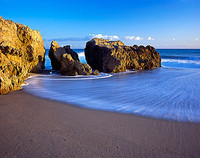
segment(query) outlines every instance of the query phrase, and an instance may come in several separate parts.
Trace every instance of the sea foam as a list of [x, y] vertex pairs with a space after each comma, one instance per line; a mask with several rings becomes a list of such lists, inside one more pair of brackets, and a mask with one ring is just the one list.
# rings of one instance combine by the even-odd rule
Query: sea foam
[[191, 64], [195, 64], [200, 65], [200, 61], [188, 60], [172, 59], [162, 59], [162, 62], [168, 62], [181, 63], [187, 64], [187, 63]]

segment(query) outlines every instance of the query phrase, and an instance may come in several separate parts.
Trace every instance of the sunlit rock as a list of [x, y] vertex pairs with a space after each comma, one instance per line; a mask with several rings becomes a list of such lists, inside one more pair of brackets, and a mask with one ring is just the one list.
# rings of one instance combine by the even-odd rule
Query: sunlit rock
[[45, 59], [45, 50], [43, 41], [39, 31], [33, 30], [26, 26], [22, 24], [15, 23], [10, 20], [6, 20], [0, 17], [0, 94], [5, 94], [12, 90], [16, 90], [21, 89], [21, 85], [28, 75], [29, 72], [41, 72], [44, 67]]
[[113, 73], [126, 71], [127, 69], [131, 70], [140, 69], [138, 70], [147, 69], [151, 69], [162, 66], [161, 65], [161, 59], [159, 53], [151, 46], [135, 46], [137, 45], [131, 46], [126, 46], [120, 41], [113, 41], [96, 38], [88, 42], [87, 42], [85, 50], [85, 55], [87, 63], [93, 68], [91, 69], [96, 69], [100, 71], [101, 72], [109, 72]]
[[79, 61], [78, 54], [71, 49], [70, 50], [70, 46], [68, 46], [60, 47], [56, 41], [54, 41], [51, 43], [51, 47], [49, 52], [49, 56], [51, 60], [52, 68], [55, 70], [60, 70], [60, 71], [62, 75], [72, 76], [81, 75], [89, 75], [92, 73], [92, 69], [91, 68], [88, 64], [82, 63]]

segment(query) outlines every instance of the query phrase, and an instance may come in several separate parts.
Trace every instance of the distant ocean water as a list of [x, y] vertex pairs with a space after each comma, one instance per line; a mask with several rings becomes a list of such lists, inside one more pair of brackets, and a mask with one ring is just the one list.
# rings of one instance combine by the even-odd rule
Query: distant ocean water
[[164, 66], [171, 67], [188, 68], [200, 68], [200, 50], [198, 49], [160, 49], [156, 50], [160, 53], [162, 60], [162, 65]]
[[[101, 77], [95, 76], [84, 76], [72, 77], [62, 76], [54, 74], [50, 75], [40, 75], [31, 77], [27, 81], [29, 85], [23, 88], [28, 92], [38, 96], [50, 99], [69, 103], [86, 108], [135, 114], [144, 116], [177, 121], [200, 122], [200, 49], [158, 49], [162, 59], [162, 67], [154, 70], [135, 72], [129, 71], [122, 73], [111, 74], [101, 73]], [[79, 55], [81, 62], [85, 62], [84, 52], [83, 48], [75, 50]], [[47, 54], [46, 57], [46, 69], [51, 69], [50, 61]]]

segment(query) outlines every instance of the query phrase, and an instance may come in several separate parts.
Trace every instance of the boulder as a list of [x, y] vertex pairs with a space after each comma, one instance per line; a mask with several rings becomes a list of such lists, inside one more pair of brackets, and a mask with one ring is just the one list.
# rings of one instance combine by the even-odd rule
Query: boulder
[[151, 69], [162, 66], [161, 65], [161, 59], [159, 53], [151, 46], [135, 46], [137, 45], [131, 46], [126, 46], [120, 41], [113, 41], [96, 38], [95, 38], [90, 41], [87, 42], [85, 50], [85, 55], [87, 63], [94, 69], [98, 70], [101, 72], [109, 72], [113, 73], [126, 71], [126, 69], [133, 70]]
[[6, 20], [0, 17], [0, 94], [5, 94], [12, 90], [16, 90], [21, 89], [21, 85], [28, 75], [29, 72], [37, 73], [42, 71], [44, 67], [45, 61], [45, 50], [43, 41], [41, 36], [39, 32], [31, 29], [27, 26], [21, 24], [15, 23], [10, 20]]
[[51, 59], [52, 69], [54, 70], [58, 70], [60, 71], [62, 75], [72, 76], [81, 75], [89, 75], [92, 73], [92, 69], [91, 68], [88, 64], [82, 63], [80, 61], [78, 57], [78, 54], [71, 49], [70, 48], [68, 45], [63, 47], [60, 47], [56, 41], [52, 41], [51, 46], [49, 53], [49, 58]]
[[71, 56], [74, 60], [78, 60], [79, 62], [78, 54], [71, 49], [70, 50], [70, 46], [69, 45], [62, 47], [60, 47], [58, 43], [56, 41], [52, 41], [51, 44], [51, 45], [49, 53], [49, 57], [51, 61], [52, 69], [57, 70], [61, 70], [61, 58], [62, 58], [64, 54], [70, 54]]
[[96, 75], [98, 75], [99, 77], [100, 74], [98, 70], [96, 70], [91, 74]]

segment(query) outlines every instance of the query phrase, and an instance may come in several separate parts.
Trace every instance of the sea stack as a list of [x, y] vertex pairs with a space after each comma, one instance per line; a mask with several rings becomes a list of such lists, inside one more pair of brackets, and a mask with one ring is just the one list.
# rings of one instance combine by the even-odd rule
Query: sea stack
[[71, 49], [69, 45], [62, 47], [60, 47], [58, 43], [56, 41], [52, 41], [49, 53], [49, 57], [51, 61], [52, 69], [60, 71], [62, 75], [72, 76], [81, 75], [89, 75], [92, 73], [92, 69], [88, 64], [82, 63], [80, 61], [78, 57], [78, 54]]
[[159, 54], [155, 49], [154, 47], [150, 46], [145, 46], [147, 47], [134, 45], [135, 46], [125, 46], [123, 42], [119, 41], [114, 41], [106, 40], [98, 38], [95, 38], [90, 41], [87, 42], [85, 50], [85, 55], [87, 63], [94, 69], [98, 70], [101, 72], [109, 72], [113, 73], [122, 72], [126, 71], [127, 69], [131, 70], [135, 70], [152, 69], [157, 67], [161, 67], [161, 59]]
[[38, 31], [30, 29], [29, 27], [22, 24], [15, 23], [10, 20], [6, 20], [0, 17], [0, 94], [5, 94], [12, 90], [17, 90], [21, 89], [21, 85], [28, 75], [29, 72], [37, 73], [42, 71], [44, 67], [45, 59], [45, 50], [43, 41], [41, 35]]

